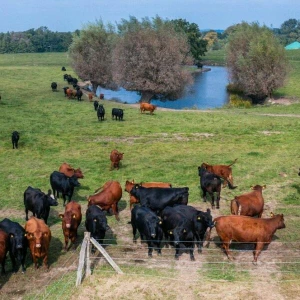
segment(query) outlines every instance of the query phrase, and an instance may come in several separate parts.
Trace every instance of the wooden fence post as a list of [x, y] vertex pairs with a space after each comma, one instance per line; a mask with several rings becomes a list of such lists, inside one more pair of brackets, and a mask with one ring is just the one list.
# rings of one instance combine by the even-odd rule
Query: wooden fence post
[[89, 242], [88, 237], [88, 236], [85, 231], [85, 235], [82, 244], [79, 257], [79, 262], [77, 272], [77, 276], [76, 285], [77, 287], [80, 283], [81, 285], [82, 277], [82, 271], [84, 267], [85, 259], [86, 250], [88, 242]]

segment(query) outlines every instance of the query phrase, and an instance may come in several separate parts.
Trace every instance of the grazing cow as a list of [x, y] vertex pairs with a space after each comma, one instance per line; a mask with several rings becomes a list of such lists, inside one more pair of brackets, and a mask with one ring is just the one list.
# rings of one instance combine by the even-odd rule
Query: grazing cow
[[165, 235], [170, 241], [174, 246], [176, 250], [175, 255], [175, 259], [179, 259], [180, 244], [189, 249], [190, 258], [193, 262], [195, 260], [194, 255], [194, 239], [195, 239], [193, 223], [191, 219], [186, 217], [184, 214], [175, 210], [174, 207], [170, 207], [168, 206], [163, 209], [161, 217], [162, 217], [162, 227]]
[[34, 264], [36, 269], [39, 267], [38, 262], [39, 258], [43, 259], [43, 263], [46, 268], [49, 269], [48, 261], [48, 257], [49, 247], [51, 239], [51, 232], [49, 228], [43, 220], [36, 218], [32, 216], [26, 223], [25, 226], [26, 235], [31, 253]]
[[70, 165], [69, 164], [64, 162], [60, 167], [58, 171], [64, 174], [69, 177], [72, 177], [74, 175], [78, 178], [84, 179], [84, 176], [80, 168], [75, 169]]
[[123, 117], [124, 113], [123, 109], [116, 108], [112, 108], [112, 119], [114, 119], [114, 116], [116, 120], [123, 121]]
[[121, 153], [117, 150], [115, 149], [111, 151], [110, 158], [111, 162], [111, 166], [110, 170], [113, 170], [115, 167], [118, 171], [120, 164], [120, 160], [124, 159], [123, 158], [123, 154], [125, 153]]
[[73, 84], [73, 77], [71, 75], [67, 75], [66, 81], [67, 79], [68, 84]]
[[16, 260], [21, 263], [23, 274], [25, 271], [25, 261], [27, 252], [27, 248], [28, 246], [25, 231], [24, 229], [19, 223], [11, 221], [10, 219], [5, 218], [4, 220], [0, 222], [0, 229], [1, 229], [7, 233], [9, 237], [9, 241], [8, 245], [10, 258], [12, 263], [13, 271], [17, 272], [18, 269], [16, 264]]
[[63, 66], [61, 70], [64, 71], [66, 71], [66, 68]]
[[66, 92], [68, 99], [74, 98], [73, 97], [73, 92], [75, 92], [71, 89], [69, 87], [66, 91]]
[[18, 131], [14, 131], [12, 134], [12, 141], [13, 149], [16, 149], [14, 148], [18, 149], [18, 143], [20, 136], [19, 132]]
[[69, 76], [68, 74], [64, 74], [63, 77], [64, 81], [67, 81]]
[[[149, 187], [158, 187], [169, 188], [173, 186], [169, 183], [159, 182], [142, 182], [138, 185], [148, 188]], [[132, 188], [133, 188], [135, 184], [134, 180], [130, 181], [126, 180], [125, 187], [125, 191], [129, 193], [129, 195]], [[132, 195], [130, 195], [130, 211], [132, 208], [134, 203], [139, 203], [139, 200]]]
[[91, 93], [88, 93], [88, 98], [90, 102], [93, 100], [93, 93], [89, 92]]
[[272, 240], [272, 238], [277, 229], [285, 228], [284, 219], [283, 214], [275, 215], [271, 214], [272, 218], [254, 218], [246, 216], [221, 216], [214, 219], [215, 226], [217, 233], [220, 238], [222, 242], [222, 246], [229, 260], [233, 259], [232, 258], [229, 250], [229, 246], [232, 241], [235, 241], [245, 243], [254, 243], [255, 247], [254, 253], [254, 259], [253, 263], [256, 264], [257, 263], [257, 259], [264, 246], [269, 244]]
[[97, 100], [93, 102], [95, 111], [97, 111], [99, 104], [99, 100], [98, 102]]
[[130, 194], [137, 198], [142, 206], [146, 206], [153, 210], [154, 212], [158, 214], [167, 206], [172, 206], [176, 204], [182, 204], [187, 205], [188, 201], [189, 189], [188, 187], [178, 188], [146, 188], [137, 184], [131, 189]]
[[63, 193], [62, 194], [63, 200], [63, 204], [65, 207], [66, 197], [67, 196], [69, 197], [68, 202], [70, 202], [73, 195], [74, 189], [74, 187], [77, 187], [81, 185], [78, 181], [77, 177], [74, 175], [68, 178], [65, 174], [55, 171], [50, 175], [50, 184], [52, 188], [54, 196], [58, 197], [59, 199], [59, 192]]
[[[75, 244], [77, 237], [77, 231], [82, 219], [81, 207], [82, 206], [74, 201], [71, 201], [65, 206], [65, 210], [64, 214], [59, 214], [59, 216], [62, 220], [62, 228], [65, 240], [65, 250], [68, 251], [72, 245], [72, 243], [75, 248]], [[71, 243], [68, 249], [69, 238], [71, 242]]]
[[79, 101], [83, 100], [81, 99], [83, 94], [82, 90], [78, 89], [76, 91], [76, 96], [78, 101]]
[[118, 203], [120, 200], [122, 196], [122, 189], [120, 183], [117, 181], [108, 181], [110, 182], [106, 182], [101, 191], [95, 194], [88, 197], [88, 206], [92, 205], [96, 205], [100, 206], [102, 210], [108, 211], [111, 209], [117, 220], [119, 221]]
[[229, 165], [210, 165], [206, 163], [202, 163], [202, 165], [201, 166], [205, 168], [208, 171], [215, 174], [220, 177], [224, 179], [223, 186], [224, 187], [226, 187], [228, 183], [228, 185], [230, 189], [234, 189], [238, 186], [234, 186], [233, 183], [232, 169], [231, 166], [238, 160], [236, 159]]
[[264, 206], [264, 199], [262, 194], [262, 190], [266, 188], [266, 185], [261, 186], [259, 185], [255, 185], [250, 188], [254, 191], [238, 196], [236, 196], [231, 202], [231, 214], [236, 215], [240, 215], [249, 216], [253, 217], [258, 216], [258, 218], [261, 218], [263, 212]]
[[73, 78], [72, 81], [72, 82], [75, 86], [76, 84], [77, 86], [78, 80], [77, 78]]
[[103, 100], [104, 98], [104, 94], [102, 92], [99, 96], [99, 99]]
[[24, 193], [24, 201], [26, 217], [26, 222], [28, 219], [28, 210], [32, 211], [33, 215], [40, 219], [44, 219], [44, 220], [47, 225], [47, 222], [50, 210], [50, 206], [57, 206], [58, 204], [57, 200], [55, 198], [51, 193], [51, 190], [48, 191], [48, 194], [43, 193], [40, 189], [33, 188], [29, 186], [28, 187]]
[[9, 236], [6, 232], [1, 229], [0, 230], [0, 263], [2, 267], [1, 274], [5, 274], [5, 266], [6, 256], [9, 249]]
[[54, 91], [52, 92], [57, 91], [57, 83], [56, 82], [52, 82], [51, 85], [52, 91]]
[[68, 91], [69, 87], [65, 87], [61, 88], [63, 89], [65, 97], [68, 96], [67, 93], [67, 89]]
[[210, 196], [211, 198], [211, 203], [213, 210], [215, 207], [215, 195], [214, 195], [216, 192], [216, 208], [219, 209], [220, 207], [219, 203], [220, 201], [221, 185], [221, 181], [220, 177], [214, 174], [215, 173], [208, 172], [205, 168], [201, 166], [202, 167], [198, 167], [198, 174], [200, 177], [200, 186], [202, 190], [203, 194], [203, 201], [205, 202], [207, 201], [206, 196], [207, 192]]
[[102, 104], [99, 104], [98, 108], [97, 109], [97, 116], [99, 121], [100, 121], [104, 120], [105, 112], [105, 110]]
[[210, 209], [209, 209], [205, 212], [200, 211], [193, 207], [188, 205], [176, 205], [172, 207], [175, 209], [173, 210], [182, 214], [193, 222], [193, 227], [195, 238], [197, 242], [198, 249], [198, 253], [201, 253], [204, 241], [204, 238], [206, 234], [206, 240], [208, 241], [210, 240], [210, 236], [211, 230], [214, 226], [214, 224], [212, 218]]
[[[103, 240], [105, 236], [106, 232], [108, 228], [107, 219], [105, 214], [98, 205], [91, 205], [87, 208], [86, 213], [86, 217], [85, 226], [87, 231], [91, 233], [91, 236], [101, 244], [103, 244]], [[95, 247], [96, 246], [92, 245], [92, 253], [95, 253]]]
[[141, 241], [145, 241], [148, 245], [148, 256], [151, 257], [154, 248], [160, 256], [161, 254], [161, 242], [163, 238], [163, 231], [161, 227], [162, 222], [154, 212], [147, 207], [139, 206], [135, 206], [131, 212], [131, 223], [133, 231], [133, 242], [136, 243], [136, 230], [140, 232]]
[[154, 110], [158, 107], [155, 105], [153, 105], [145, 102], [141, 102], [140, 105], [140, 109], [141, 113], [146, 112], [144, 111], [149, 111], [151, 115], [152, 113], [153, 115]]

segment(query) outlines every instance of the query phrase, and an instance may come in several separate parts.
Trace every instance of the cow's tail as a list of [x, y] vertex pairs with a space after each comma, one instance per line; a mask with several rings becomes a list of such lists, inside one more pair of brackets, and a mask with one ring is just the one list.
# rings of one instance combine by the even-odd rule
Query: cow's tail
[[240, 204], [236, 198], [232, 200], [231, 203], [231, 214], [236, 215], [240, 215], [241, 211], [241, 207]]
[[236, 162], [238, 158], [236, 158], [231, 164], [226, 167], [229, 167], [236, 163]]

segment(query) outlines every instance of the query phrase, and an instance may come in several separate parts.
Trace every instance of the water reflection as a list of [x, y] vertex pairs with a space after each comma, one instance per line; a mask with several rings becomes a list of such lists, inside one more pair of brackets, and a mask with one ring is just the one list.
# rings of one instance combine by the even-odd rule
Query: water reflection
[[[183, 96], [176, 100], [168, 100], [164, 101], [156, 100], [152, 100], [151, 103], [160, 107], [176, 109], [187, 109], [191, 108], [204, 109], [221, 107], [228, 102], [228, 94], [226, 90], [226, 86], [228, 83], [228, 75], [226, 67], [214, 66], [210, 66], [211, 71], [194, 74], [194, 84], [186, 89]], [[109, 99], [131, 104], [136, 103], [140, 100], [140, 96], [135, 92], [131, 92], [121, 89], [118, 91], [114, 91], [108, 90], [98, 87], [95, 95], [99, 96], [101, 92], [105, 95], [105, 99]]]

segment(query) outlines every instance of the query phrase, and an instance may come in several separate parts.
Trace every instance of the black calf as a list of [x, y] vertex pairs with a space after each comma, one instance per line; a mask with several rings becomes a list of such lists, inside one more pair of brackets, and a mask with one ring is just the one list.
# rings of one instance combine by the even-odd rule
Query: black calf
[[12, 134], [12, 141], [13, 149], [18, 148], [19, 134], [17, 131], [14, 131]]

